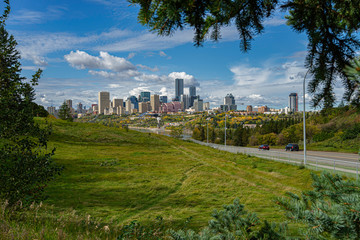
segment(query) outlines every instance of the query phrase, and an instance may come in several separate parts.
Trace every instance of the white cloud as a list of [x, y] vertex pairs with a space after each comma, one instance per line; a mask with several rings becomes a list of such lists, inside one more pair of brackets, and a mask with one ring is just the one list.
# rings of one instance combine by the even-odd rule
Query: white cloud
[[155, 67], [153, 68], [140, 64], [135, 65], [142, 69], [148, 70], [154, 72], [159, 71], [158, 67]]
[[100, 56], [96, 57], [92, 56], [85, 52], [77, 50], [76, 52], [71, 51], [70, 54], [64, 56], [65, 60], [73, 67], [80, 69], [102, 69], [111, 70], [116, 72], [120, 72], [130, 70], [134, 70], [137, 68], [131, 63], [123, 58], [113, 56], [106, 52], [100, 52]]
[[258, 84], [263, 83], [269, 80], [269, 78], [272, 74], [270, 69], [263, 67], [250, 67], [246, 65], [240, 65], [229, 68], [231, 69], [229, 70], [234, 74], [233, 78], [236, 84], [237, 85], [241, 86], [242, 85], [254, 85]]
[[267, 26], [276, 26], [285, 25], [287, 20], [284, 17], [280, 16], [274, 16], [276, 17], [269, 18], [264, 21], [264, 25]]
[[128, 59], [133, 59], [131, 58], [135, 57], [136, 53], [132, 53], [134, 52], [130, 53], [129, 54], [127, 58]]
[[199, 82], [197, 81], [193, 75], [190, 75], [184, 72], [173, 72], [168, 75], [172, 80], [173, 80], [177, 79], [175, 78], [184, 79], [184, 87], [195, 86], [200, 86]]
[[17, 11], [16, 10], [14, 14], [10, 14], [10, 16], [8, 22], [9, 25], [39, 24], [45, 22], [43, 21], [47, 21], [57, 19], [61, 17], [67, 9], [63, 7], [59, 6], [51, 6], [46, 9], [46, 11], [35, 11], [26, 9], [22, 9]]

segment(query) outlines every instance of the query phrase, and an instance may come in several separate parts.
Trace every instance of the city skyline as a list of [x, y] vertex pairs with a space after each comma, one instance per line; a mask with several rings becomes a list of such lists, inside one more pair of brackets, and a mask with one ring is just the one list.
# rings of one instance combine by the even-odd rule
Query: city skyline
[[[280, 108], [287, 106], [289, 92], [297, 92], [302, 101], [302, 80], [306, 71], [303, 65], [307, 41], [304, 35], [295, 33], [285, 24], [284, 13], [278, 13], [265, 23], [265, 32], [253, 41], [251, 51], [246, 54], [240, 52], [238, 35], [233, 25], [222, 30], [222, 38], [218, 43], [206, 42], [204, 47], [197, 48], [192, 45], [193, 31], [186, 28], [170, 37], [159, 37], [140, 25], [136, 20], [138, 8], [130, 5], [125, 1], [101, 0], [84, 0], [78, 1], [62, 0], [29, 2], [22, 0], [11, 1], [12, 11], [6, 26], [19, 43], [18, 48], [21, 52], [24, 76], [30, 78], [36, 68], [43, 68], [44, 72], [39, 84], [36, 88], [37, 98], [36, 102], [45, 106], [58, 106], [66, 99], [72, 98], [74, 102], [81, 102], [87, 106], [96, 101], [98, 90], [114, 92], [116, 98], [125, 98], [130, 95], [138, 96], [141, 91], [150, 91], [160, 95], [166, 95], [171, 100], [174, 96], [174, 78], [184, 78], [185, 94], [190, 95], [187, 88], [191, 85], [197, 86], [197, 94], [214, 106], [220, 105], [226, 93], [233, 92], [237, 102], [243, 102], [242, 110], [247, 104], [258, 105], [268, 105]], [[342, 88], [336, 86], [335, 91], [339, 101], [341, 100]], [[299, 101], [299, 109], [303, 102]], [[311, 100], [307, 95], [307, 101]]]

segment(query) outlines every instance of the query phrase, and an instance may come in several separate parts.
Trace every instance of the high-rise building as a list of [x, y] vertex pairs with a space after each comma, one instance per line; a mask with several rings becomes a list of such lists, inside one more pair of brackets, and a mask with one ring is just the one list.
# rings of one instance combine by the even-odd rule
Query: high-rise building
[[150, 92], [142, 92], [140, 93], [139, 102], [149, 102], [150, 100], [150, 96], [151, 96]]
[[71, 109], [72, 109], [72, 100], [70, 99], [66, 100], [65, 101], [66, 105]]
[[52, 107], [47, 107], [47, 110], [49, 114], [54, 115], [56, 114], [56, 107], [50, 106]]
[[194, 106], [195, 112], [199, 112], [203, 111], [203, 100], [198, 98], [194, 100]]
[[203, 105], [204, 110], [210, 110], [210, 102], [205, 102]]
[[118, 106], [123, 106], [123, 99], [116, 99], [114, 97], [113, 101], [112, 106], [114, 108], [120, 107]]
[[229, 95], [228, 93], [224, 99], [224, 104], [222, 105], [220, 105], [220, 107], [222, 111], [237, 110], [237, 105], [235, 105], [235, 101], [234, 96], [230, 93]]
[[145, 102], [140, 102], [139, 105], [139, 113], [144, 113], [148, 111], [147, 103]]
[[189, 89], [189, 96], [196, 96], [196, 86], [190, 86]]
[[182, 94], [180, 97], [180, 101], [182, 105], [182, 110], [188, 109], [190, 105], [190, 100], [188, 95], [186, 95]]
[[234, 96], [230, 93], [229, 95], [228, 93], [224, 99], [224, 105], [235, 105], [235, 101]]
[[126, 102], [126, 112], [129, 114], [131, 114], [132, 105], [133, 105], [130, 99], [128, 97], [128, 100]]
[[175, 79], [175, 98], [178, 102], [180, 99], [180, 97], [183, 93], [184, 95], [184, 80], [182, 79]]
[[76, 108], [77, 113], [82, 113], [83, 111], [83, 106], [81, 102], [80, 101], [77, 105], [77, 110]]
[[298, 110], [298, 97], [297, 93], [290, 93], [289, 96], [289, 107], [291, 112], [297, 112]]
[[168, 99], [167, 96], [160, 96], [160, 102], [163, 103], [167, 103]]
[[104, 110], [107, 108], [110, 108], [110, 94], [111, 93], [107, 92], [101, 91], [103, 92], [99, 92], [98, 99], [98, 113], [100, 114], [104, 114]]
[[127, 98], [129, 99], [127, 100], [130, 100], [133, 105], [133, 108], [138, 109], [138, 100], [135, 96], [131, 96]]
[[150, 99], [151, 99], [151, 107], [152, 111], [157, 112], [159, 112], [160, 104], [159, 95], [155, 94], [153, 95], [152, 95]]

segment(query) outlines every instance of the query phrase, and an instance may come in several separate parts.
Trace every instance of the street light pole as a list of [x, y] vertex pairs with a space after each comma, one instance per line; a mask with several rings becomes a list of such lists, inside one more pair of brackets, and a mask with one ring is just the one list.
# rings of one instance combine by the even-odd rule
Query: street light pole
[[303, 133], [304, 149], [304, 164], [305, 166], [307, 161], [306, 156], [306, 124], [305, 107], [305, 82], [307, 75], [310, 70], [310, 68], [309, 68], [305, 75], [303, 82]]
[[226, 145], [226, 129], [228, 128], [226, 128], [227, 114], [225, 114], [225, 147]]

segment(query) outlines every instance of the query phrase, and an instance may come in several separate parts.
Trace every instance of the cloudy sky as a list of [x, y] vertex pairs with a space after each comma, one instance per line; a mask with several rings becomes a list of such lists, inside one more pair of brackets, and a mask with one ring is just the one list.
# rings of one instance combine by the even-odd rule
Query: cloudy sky
[[[21, 52], [23, 75], [29, 79], [37, 68], [45, 70], [36, 89], [38, 103], [44, 106], [59, 106], [66, 99], [72, 99], [74, 105], [81, 101], [85, 107], [97, 102], [97, 92], [102, 91], [109, 91], [112, 98], [126, 98], [131, 95], [137, 96], [142, 90], [174, 98], [174, 78], [184, 78], [185, 86], [196, 85], [198, 94], [213, 107], [220, 105], [227, 93], [232, 93], [235, 97], [239, 109], [243, 109], [247, 105], [266, 105], [270, 107], [281, 108], [287, 106], [289, 93], [296, 92], [302, 97], [302, 81], [306, 71], [303, 64], [306, 53], [307, 36], [295, 33], [286, 25], [284, 13], [278, 13], [265, 23], [265, 32], [256, 38], [249, 53], [240, 53], [238, 33], [233, 25], [222, 30], [222, 39], [217, 43], [209, 41], [202, 47], [193, 47], [193, 32], [190, 28], [177, 32], [171, 37], [161, 37], [151, 33], [137, 22], [138, 8], [122, 0], [11, 0], [12, 11], [7, 23], [7, 30], [14, 35], [18, 42], [18, 48]], [[340, 100], [342, 91], [340, 87], [335, 90]], [[299, 107], [303, 106], [300, 100]]]

